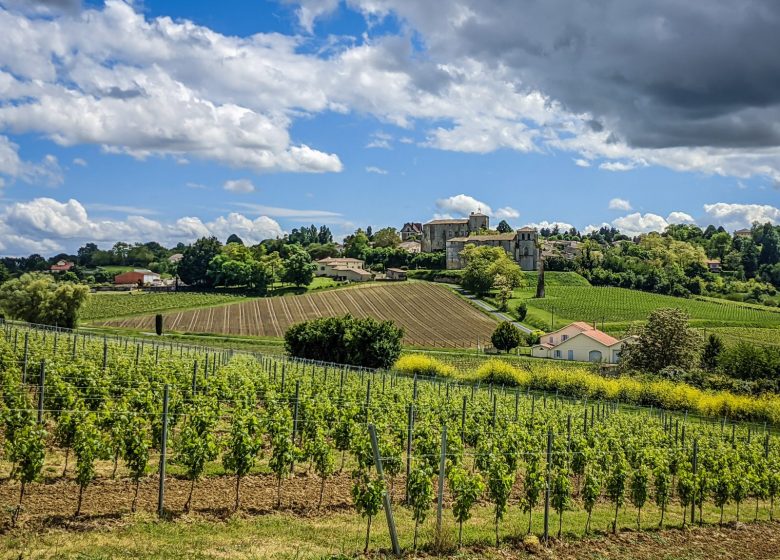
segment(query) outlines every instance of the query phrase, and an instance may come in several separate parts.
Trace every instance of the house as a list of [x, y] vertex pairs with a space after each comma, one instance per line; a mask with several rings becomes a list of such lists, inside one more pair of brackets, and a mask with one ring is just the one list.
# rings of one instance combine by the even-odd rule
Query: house
[[397, 246], [400, 248], [408, 252], [413, 254], [417, 254], [421, 252], [421, 243], [418, 241], [403, 241]]
[[462, 269], [464, 264], [460, 255], [466, 245], [501, 247], [514, 260], [518, 263], [522, 270], [533, 271], [537, 269], [538, 262], [540, 255], [537, 245], [538, 234], [535, 228], [525, 227], [516, 231], [502, 234], [478, 235], [473, 235], [453, 238], [448, 240], [446, 244], [446, 269]]
[[172, 254], [168, 259], [169, 264], [178, 264], [183, 258], [183, 254], [179, 253], [174, 253], [176, 254]]
[[145, 285], [148, 284], [161, 283], [161, 278], [158, 274], [146, 269], [134, 269], [136, 270], [125, 272], [114, 277], [114, 285], [141, 284]]
[[396, 268], [388, 268], [386, 271], [386, 277], [388, 280], [401, 281], [407, 280], [407, 271], [402, 269]]
[[721, 263], [720, 259], [707, 259], [705, 262], [710, 273], [719, 273], [722, 271], [721, 267]]
[[612, 364], [619, 362], [620, 353], [625, 346], [633, 341], [633, 337], [629, 337], [619, 340], [597, 329], [593, 326], [583, 322], [575, 322], [559, 330], [543, 335], [540, 339], [539, 344], [533, 346], [531, 354], [535, 357], [587, 362], [607, 363]]
[[752, 236], [752, 233], [750, 229], [745, 228], [743, 229], [735, 230], [734, 235], [737, 237], [748, 238]]
[[468, 236], [489, 228], [489, 217], [479, 212], [472, 212], [468, 218], [460, 219], [444, 219], [434, 220], [424, 224], [421, 245], [422, 252], [430, 252], [446, 250], [446, 244], [449, 239]]
[[582, 254], [581, 242], [574, 240], [553, 240], [549, 241], [545, 241], [543, 245], [543, 256], [550, 256], [561, 257], [567, 260], [572, 260], [578, 257]]
[[70, 261], [60, 260], [49, 268], [51, 272], [65, 272], [71, 270], [76, 264]]
[[423, 232], [422, 223], [412, 222], [408, 222], [410, 223], [405, 223], [399, 233], [400, 237], [402, 241], [406, 241], [419, 239]]
[[353, 258], [327, 257], [316, 261], [316, 266], [315, 275], [329, 277], [339, 281], [361, 282], [373, 280], [374, 275], [364, 269], [364, 261]]

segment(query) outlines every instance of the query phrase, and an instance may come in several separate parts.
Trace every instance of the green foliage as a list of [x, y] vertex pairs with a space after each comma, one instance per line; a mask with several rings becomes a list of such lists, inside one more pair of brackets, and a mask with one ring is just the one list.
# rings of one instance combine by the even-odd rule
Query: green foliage
[[329, 362], [356, 365], [373, 368], [390, 368], [400, 355], [403, 330], [389, 321], [377, 321], [371, 318], [358, 319], [348, 315], [342, 317], [320, 318], [296, 324], [285, 331], [285, 348], [292, 356]]
[[282, 275], [282, 280], [299, 287], [308, 285], [312, 282], [316, 270], [316, 266], [312, 261], [311, 257], [307, 251], [298, 245], [291, 245], [287, 247], [287, 257], [284, 261], [284, 271]]
[[629, 475], [628, 464], [622, 452], [618, 452], [613, 455], [611, 464], [609, 468], [606, 480], [606, 495], [615, 505], [615, 514], [613, 522], [613, 532], [617, 531], [617, 515], [625, 500], [627, 480]]
[[701, 366], [704, 370], [712, 372], [717, 368], [719, 355], [722, 351], [724, 346], [721, 338], [716, 335], [711, 333], [708, 337], [703, 349], [701, 359]]
[[521, 302], [515, 309], [517, 320], [521, 322], [525, 320], [528, 312], [528, 307], [526, 302]]
[[515, 478], [515, 472], [510, 470], [505, 460], [497, 455], [492, 455], [488, 458], [487, 471], [487, 485], [488, 495], [494, 506], [494, 514], [496, 545], [498, 545], [499, 539], [498, 531], [499, 523], [503, 518], [506, 512], [509, 497]]
[[86, 285], [63, 282], [57, 283], [51, 275], [28, 273], [18, 278], [7, 281], [0, 286], [0, 309], [12, 318], [32, 323], [50, 325], [71, 328], [75, 328], [80, 308], [87, 299], [90, 290]]
[[205, 237], [199, 239], [185, 250], [182, 258], [177, 267], [177, 273], [183, 282], [189, 285], [195, 285], [212, 286], [214, 279], [208, 273], [210, 263], [221, 251], [222, 245], [216, 237]]
[[414, 548], [416, 551], [417, 545], [418, 528], [420, 523], [425, 521], [430, 510], [435, 494], [434, 494], [432, 478], [429, 470], [425, 468], [416, 468], [411, 471], [407, 484], [409, 500], [409, 505], [412, 511], [412, 517], [415, 522], [414, 539]]
[[507, 352], [519, 346], [523, 336], [519, 329], [509, 322], [502, 322], [495, 330], [491, 337], [491, 342], [496, 349]]
[[501, 220], [498, 225], [496, 230], [500, 233], [510, 233], [514, 230], [513, 229], [506, 221], [507, 220]]
[[223, 465], [226, 471], [234, 473], [236, 477], [235, 509], [238, 510], [240, 503], [240, 481], [251, 469], [255, 464], [262, 443], [260, 429], [260, 424], [256, 415], [248, 406], [239, 404], [235, 409], [225, 452], [222, 458]]
[[507, 284], [509, 291], [521, 286], [524, 280], [519, 266], [510, 258], [503, 249], [499, 247], [483, 246], [477, 247], [471, 244], [467, 244], [465, 249], [460, 253], [465, 265], [461, 285], [466, 289], [478, 295], [483, 295], [490, 291], [496, 284], [496, 280], [499, 275], [503, 277], [502, 283]]
[[240, 297], [235, 295], [191, 292], [130, 292], [126, 293], [100, 293], [90, 294], [79, 313], [79, 319], [87, 321], [134, 315], [148, 314], [177, 309], [203, 307], [238, 301]]
[[79, 485], [79, 498], [76, 512], [76, 516], [80, 514], [84, 489], [93, 481], [96, 475], [95, 461], [102, 458], [106, 458], [105, 453], [107, 449], [102, 440], [102, 436], [95, 423], [94, 414], [84, 414], [77, 424], [73, 445], [74, 452], [76, 456], [76, 480]]
[[587, 535], [590, 530], [590, 522], [593, 510], [601, 494], [601, 481], [595, 468], [588, 468], [585, 473], [585, 478], [582, 493], [583, 506], [588, 514], [585, 531]]
[[621, 360], [626, 367], [643, 371], [658, 372], [665, 368], [674, 367], [685, 369], [690, 369], [696, 362], [700, 346], [700, 337], [698, 333], [690, 328], [688, 322], [690, 317], [683, 311], [676, 308], [661, 308], [653, 311], [648, 318], [647, 324], [640, 329], [636, 343], [630, 345], [622, 351]]
[[459, 525], [459, 533], [458, 544], [462, 545], [462, 525], [471, 518], [471, 510], [486, 488], [480, 473], [471, 473], [461, 466], [456, 465], [451, 468], [448, 474], [449, 487], [453, 498], [453, 514]]
[[637, 528], [641, 529], [641, 511], [647, 500], [649, 492], [650, 471], [646, 465], [641, 465], [633, 471], [630, 483], [630, 496], [632, 504], [638, 509], [637, 521]]

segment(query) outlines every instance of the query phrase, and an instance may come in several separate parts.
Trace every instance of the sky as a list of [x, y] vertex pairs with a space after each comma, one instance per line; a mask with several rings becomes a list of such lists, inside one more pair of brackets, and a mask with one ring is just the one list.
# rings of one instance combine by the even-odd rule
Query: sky
[[662, 229], [670, 223], [716, 224], [734, 230], [758, 221], [780, 223], [780, 3], [773, 0], [703, 0], [683, 3], [671, 0], [603, 0], [599, 2], [488, 0], [296, 0], [260, 1], [0, 0], [0, 255], [55, 254], [93, 241], [105, 248], [116, 241], [178, 243], [213, 234], [223, 240], [233, 232], [251, 244], [307, 224], [327, 224], [337, 238], [365, 226], [401, 228], [404, 222], [463, 216], [477, 209], [515, 226], [559, 224], [585, 231], [607, 223], [631, 235]]

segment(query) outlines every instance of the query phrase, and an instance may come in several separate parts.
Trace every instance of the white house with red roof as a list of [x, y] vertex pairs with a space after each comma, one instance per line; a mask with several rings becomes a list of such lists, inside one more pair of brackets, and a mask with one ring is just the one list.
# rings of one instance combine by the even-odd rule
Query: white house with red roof
[[633, 337], [618, 339], [611, 336], [584, 322], [575, 322], [561, 329], [541, 336], [538, 344], [533, 346], [531, 352], [534, 357], [587, 362], [609, 363], [613, 364], [618, 362], [620, 354], [625, 345], [633, 342]]

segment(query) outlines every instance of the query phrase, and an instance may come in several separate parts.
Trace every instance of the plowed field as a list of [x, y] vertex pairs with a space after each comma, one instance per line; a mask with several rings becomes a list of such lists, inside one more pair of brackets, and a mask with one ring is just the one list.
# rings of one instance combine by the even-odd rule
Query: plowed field
[[[405, 330], [404, 344], [415, 346], [468, 348], [486, 343], [496, 326], [494, 321], [444, 287], [435, 284], [411, 282], [392, 284], [377, 284], [304, 295], [253, 299], [242, 303], [208, 307], [164, 314], [165, 331], [208, 333], [249, 336], [282, 337], [286, 329], [292, 325], [309, 319], [343, 315], [349, 313], [357, 317], [371, 317], [383, 320], [391, 320]], [[101, 325], [128, 328], [154, 330], [154, 315], [148, 315], [105, 321]]]

